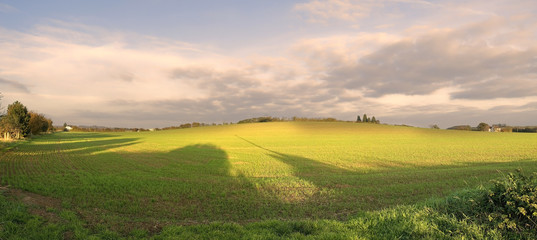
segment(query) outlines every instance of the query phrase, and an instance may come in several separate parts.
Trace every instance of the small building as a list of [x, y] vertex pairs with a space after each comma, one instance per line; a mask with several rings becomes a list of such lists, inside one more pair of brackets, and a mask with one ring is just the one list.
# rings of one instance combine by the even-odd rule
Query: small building
[[499, 125], [492, 125], [490, 128], [489, 132], [502, 132], [502, 127]]

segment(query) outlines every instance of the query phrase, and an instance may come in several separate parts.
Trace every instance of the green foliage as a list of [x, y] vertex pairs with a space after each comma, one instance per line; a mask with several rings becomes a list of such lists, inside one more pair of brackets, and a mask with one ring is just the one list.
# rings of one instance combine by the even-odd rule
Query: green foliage
[[522, 235], [533, 234], [532, 236], [537, 237], [537, 173], [526, 177], [520, 170], [515, 173], [510, 173], [504, 178], [493, 182], [493, 187], [489, 190], [486, 208], [488, 214], [487, 218], [502, 230], [515, 232]]
[[238, 121], [238, 124], [250, 123], [267, 122], [279, 122], [284, 120], [280, 118], [270, 117], [271, 116], [266, 116], [264, 117], [259, 117], [246, 119]]
[[26, 137], [30, 132], [30, 128], [29, 124], [30, 120], [30, 115], [26, 107], [20, 102], [16, 101], [8, 106], [7, 113], [2, 119], [1, 123], [2, 131], [15, 134], [17, 138]]
[[537, 127], [535, 126], [528, 126], [522, 127], [516, 126], [518, 127], [514, 127], [510, 130], [513, 132], [520, 132], [533, 133], [537, 133]]
[[452, 215], [459, 219], [464, 219], [484, 226], [492, 231], [496, 231], [508, 239], [537, 239], [537, 172], [529, 176], [525, 175], [519, 170], [515, 173], [510, 173], [499, 179], [493, 180], [490, 188], [481, 188], [459, 192], [451, 196], [429, 205], [443, 213]]
[[357, 121], [355, 122], [361, 122], [370, 123], [379, 124], [380, 122], [381, 121], [377, 120], [375, 116], [374, 116], [370, 118], [366, 115], [368, 114], [364, 114], [363, 117], [363, 119], [360, 119], [359, 115], [357, 118]]
[[[337, 122], [340, 121], [335, 118], [330, 117], [326, 118], [316, 118], [298, 117], [295, 116], [291, 118], [291, 121], [300, 122]], [[285, 119], [282, 119], [282, 121], [285, 121]]]
[[477, 129], [479, 131], [489, 131], [490, 127], [487, 123], [482, 122], [478, 124]]
[[450, 130], [456, 130], [471, 131], [472, 129], [472, 127], [468, 125], [457, 125], [459, 126], [454, 126], [447, 129]]
[[52, 124], [52, 120], [51, 120], [47, 118], [42, 114], [31, 112], [29, 113], [30, 117], [29, 124], [30, 132], [34, 135], [36, 135], [42, 132], [52, 131], [50, 130], [53, 128]]
[[264, 117], [259, 117], [246, 119], [238, 121], [238, 124], [251, 123], [273, 122], [284, 122], [288, 121], [301, 122], [336, 122], [340, 121], [334, 118], [317, 118], [297, 117], [295, 116], [290, 119], [274, 117], [266, 116]]

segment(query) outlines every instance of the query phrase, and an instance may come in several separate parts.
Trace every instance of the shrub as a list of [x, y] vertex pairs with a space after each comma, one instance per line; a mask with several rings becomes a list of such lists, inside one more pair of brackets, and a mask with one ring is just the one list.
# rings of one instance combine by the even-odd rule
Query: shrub
[[488, 220], [502, 230], [513, 232], [522, 236], [526, 236], [530, 234], [534, 236], [537, 235], [537, 173], [526, 177], [519, 169], [516, 173], [510, 173], [503, 179], [494, 181], [493, 186], [489, 191], [486, 205], [485, 206], [488, 213]]

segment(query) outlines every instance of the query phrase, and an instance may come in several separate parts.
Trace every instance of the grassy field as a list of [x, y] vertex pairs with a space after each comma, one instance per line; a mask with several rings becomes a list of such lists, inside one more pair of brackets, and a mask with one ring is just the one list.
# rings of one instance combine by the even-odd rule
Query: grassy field
[[53, 222], [67, 211], [77, 216], [90, 229], [105, 229], [125, 234], [142, 230], [157, 233], [165, 226], [203, 224], [219, 221], [243, 224], [265, 220], [295, 220], [316, 219], [344, 221], [368, 211], [421, 202], [432, 197], [441, 197], [461, 189], [490, 184], [489, 180], [520, 167], [528, 172], [537, 171], [537, 134], [497, 133], [437, 130], [369, 124], [305, 122], [281, 122], [219, 126], [154, 132], [130, 133], [59, 133], [37, 137], [29, 141], [16, 143], [11, 149], [0, 154], [0, 183], [11, 198], [36, 206], [34, 212]]

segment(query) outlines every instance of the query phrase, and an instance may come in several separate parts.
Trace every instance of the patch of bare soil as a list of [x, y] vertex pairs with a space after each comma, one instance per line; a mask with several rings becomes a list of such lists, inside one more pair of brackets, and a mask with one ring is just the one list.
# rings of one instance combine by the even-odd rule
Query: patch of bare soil
[[30, 213], [40, 216], [49, 221], [54, 222], [58, 222], [59, 218], [56, 213], [61, 210], [61, 200], [57, 199], [18, 189], [14, 189], [4, 186], [0, 186], [0, 193], [10, 199], [24, 203], [27, 206]]

